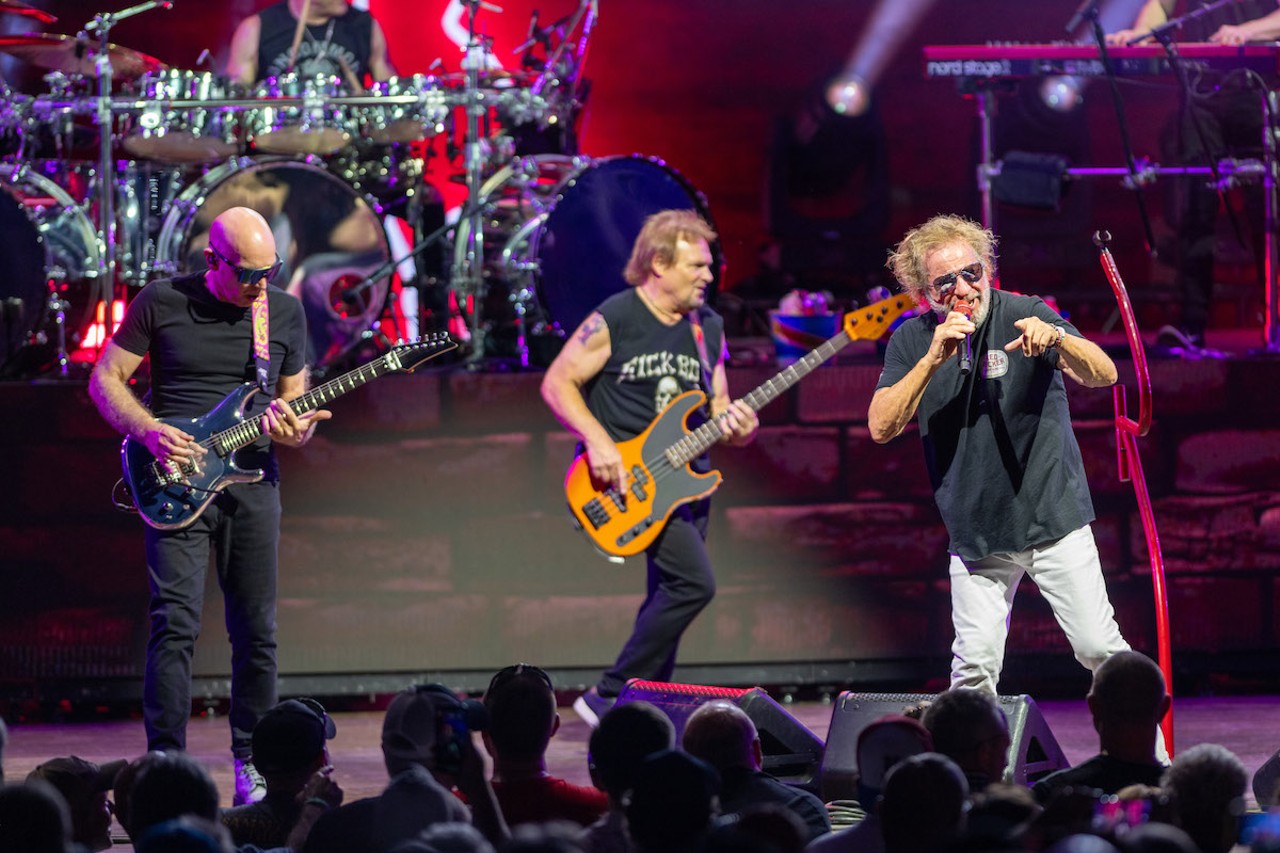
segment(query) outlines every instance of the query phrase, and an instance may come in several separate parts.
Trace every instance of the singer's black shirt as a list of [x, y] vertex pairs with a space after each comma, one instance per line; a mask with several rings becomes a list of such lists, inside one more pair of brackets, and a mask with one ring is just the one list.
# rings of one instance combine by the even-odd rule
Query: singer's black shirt
[[[957, 358], [950, 359], [928, 382], [916, 414], [936, 501], [951, 538], [950, 550], [967, 559], [979, 559], [996, 553], [1020, 551], [1058, 538], [1092, 521], [1095, 517], [1079, 449], [1072, 428], [1063, 376], [1055, 349], [1035, 358], [1002, 349], [1021, 334], [1013, 322], [1031, 315], [1064, 327], [1067, 334], [1078, 335], [1077, 330], [1038, 298], [990, 290], [990, 312], [971, 340], [973, 369], [967, 377], [961, 375]], [[891, 386], [903, 379], [927, 352], [939, 319], [929, 311], [902, 324], [891, 337], [877, 389]]]

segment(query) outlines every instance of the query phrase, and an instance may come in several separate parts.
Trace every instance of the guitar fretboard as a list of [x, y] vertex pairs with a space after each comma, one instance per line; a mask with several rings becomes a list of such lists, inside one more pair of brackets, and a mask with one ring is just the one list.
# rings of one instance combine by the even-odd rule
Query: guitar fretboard
[[[789, 366], [741, 398], [754, 411], [758, 411], [807, 375], [850, 343], [852, 339], [847, 332], [843, 331], [821, 344]], [[673, 465], [684, 465], [706, 452], [724, 437], [717, 418], [708, 421], [673, 444], [667, 451]]]

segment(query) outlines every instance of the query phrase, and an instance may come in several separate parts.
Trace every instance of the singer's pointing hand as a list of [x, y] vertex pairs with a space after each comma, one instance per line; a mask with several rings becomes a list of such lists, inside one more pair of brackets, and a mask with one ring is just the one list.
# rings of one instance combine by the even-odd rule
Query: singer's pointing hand
[[1053, 326], [1037, 317], [1028, 317], [1014, 322], [1015, 327], [1023, 333], [1003, 347], [1008, 353], [1020, 348], [1025, 356], [1037, 356], [1052, 348], [1056, 344], [1058, 337], [1057, 329]]

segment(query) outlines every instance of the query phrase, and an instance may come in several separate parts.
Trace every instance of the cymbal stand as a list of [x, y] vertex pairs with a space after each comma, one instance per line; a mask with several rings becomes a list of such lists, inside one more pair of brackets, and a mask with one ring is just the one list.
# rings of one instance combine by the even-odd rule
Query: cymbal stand
[[100, 260], [97, 275], [98, 283], [90, 303], [104, 305], [104, 322], [110, 323], [110, 306], [116, 282], [116, 239], [114, 164], [112, 149], [114, 118], [112, 103], [113, 70], [111, 65], [109, 35], [111, 29], [120, 21], [157, 8], [170, 9], [174, 4], [168, 0], [147, 0], [141, 3], [117, 12], [96, 14], [77, 36], [78, 43], [88, 50], [92, 32], [96, 43], [93, 49], [94, 69], [96, 80], [96, 120], [99, 132], [98, 181], [99, 196], [97, 210], [96, 235], [99, 242]]
[[469, 212], [466, 216], [467, 242], [464, 258], [453, 270], [453, 281], [459, 299], [471, 298], [472, 302], [468, 316], [471, 345], [467, 361], [473, 364], [484, 358], [487, 350], [486, 331], [482, 322], [483, 304], [488, 289], [484, 276], [484, 246], [483, 227], [484, 213], [479, 204], [485, 158], [483, 142], [480, 136], [480, 121], [486, 110], [483, 93], [480, 88], [480, 75], [488, 47], [476, 32], [476, 19], [480, 8], [501, 13], [502, 9], [482, 0], [461, 0], [468, 9], [468, 41], [466, 51], [466, 83], [463, 98], [466, 120], [464, 147], [465, 182]]

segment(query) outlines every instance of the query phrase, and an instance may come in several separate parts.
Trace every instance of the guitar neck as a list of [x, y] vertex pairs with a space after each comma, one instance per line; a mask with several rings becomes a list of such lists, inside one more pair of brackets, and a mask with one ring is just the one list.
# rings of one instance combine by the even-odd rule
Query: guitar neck
[[[393, 353], [389, 353], [308, 391], [288, 403], [296, 416], [301, 416], [396, 369], [399, 364], [392, 359]], [[252, 443], [261, 437], [265, 415], [260, 415], [212, 436], [215, 446], [225, 453], [233, 452]]]
[[[770, 402], [790, 388], [850, 343], [852, 339], [845, 330], [826, 341], [741, 398], [752, 410], [757, 412]], [[717, 420], [713, 418], [691, 432], [672, 446], [671, 451], [680, 464], [685, 464], [703, 454], [724, 437]]]

